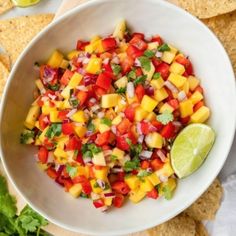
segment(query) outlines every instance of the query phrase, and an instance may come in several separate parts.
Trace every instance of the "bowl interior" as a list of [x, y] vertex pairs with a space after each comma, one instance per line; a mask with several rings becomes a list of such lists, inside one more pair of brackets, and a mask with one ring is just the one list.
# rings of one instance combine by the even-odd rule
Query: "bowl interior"
[[[234, 133], [235, 125], [235, 106], [231, 105], [235, 98], [235, 88], [233, 72], [227, 56], [223, 48], [211, 32], [198, 20], [182, 10], [163, 1], [151, 0], [142, 1], [134, 0], [101, 0], [88, 3], [74, 10], [48, 28], [30, 44], [16, 64], [11, 74], [3, 100], [1, 115], [1, 146], [4, 165], [12, 181], [31, 206], [53, 222], [68, 229], [79, 232], [96, 235], [112, 235], [125, 234], [157, 225], [175, 215], [191, 204], [209, 185], [221, 169], [230, 148]], [[193, 63], [196, 74], [202, 81], [207, 101], [212, 113], [209, 123], [215, 129], [217, 136], [215, 144], [207, 159], [201, 168], [191, 176], [180, 181], [176, 193], [171, 201], [161, 200], [156, 201], [146, 200], [136, 205], [128, 203], [121, 209], [113, 209], [106, 213], [101, 213], [94, 208], [89, 200], [83, 199], [74, 199], [39, 170], [35, 162], [34, 154], [36, 150], [32, 147], [19, 144], [19, 138], [28, 109], [33, 100], [34, 79], [36, 75], [33, 69], [34, 62], [45, 60], [55, 48], [67, 52], [75, 47], [77, 39], [87, 39], [96, 34], [105, 35], [111, 33], [115, 25], [122, 18], [126, 19], [132, 30], [142, 32], [148, 35], [159, 34], [168, 42], [172, 44], [189, 56]]]

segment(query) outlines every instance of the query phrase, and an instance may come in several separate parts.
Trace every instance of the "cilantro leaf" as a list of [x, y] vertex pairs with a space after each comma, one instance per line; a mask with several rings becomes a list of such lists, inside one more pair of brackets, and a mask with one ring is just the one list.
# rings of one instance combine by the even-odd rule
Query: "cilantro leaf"
[[155, 72], [157, 73], [154, 73], [153, 78], [155, 80], [159, 79], [160, 77], [161, 79], [161, 74], [159, 72]]
[[145, 81], [147, 77], [147, 75], [143, 75], [141, 76], [140, 76], [136, 79], [134, 81], [134, 86], [137, 86], [139, 84], [144, 84]]
[[5, 195], [0, 195], [0, 213], [1, 213], [7, 217], [10, 218], [14, 217], [16, 214], [17, 209], [16, 206], [16, 199], [8, 193], [3, 194]]
[[127, 76], [129, 80], [132, 79], [132, 80], [136, 78], [136, 74], [134, 70], [131, 70], [127, 75]]
[[88, 151], [92, 152], [92, 154], [96, 154], [102, 151], [102, 150], [101, 148], [96, 146], [96, 145], [92, 143], [90, 144], [83, 144], [81, 150], [83, 155], [86, 155], [84, 154]]
[[49, 85], [48, 88], [54, 91], [58, 91], [60, 87], [60, 84], [56, 84], [54, 85]]
[[20, 143], [23, 144], [30, 144], [34, 142], [34, 138], [35, 134], [34, 131], [29, 130], [25, 129], [22, 133], [20, 137]]
[[139, 62], [140, 60], [141, 66], [144, 70], [149, 71], [151, 70], [151, 62], [149, 58], [144, 56], [142, 56], [138, 58]]
[[164, 111], [162, 114], [158, 115], [157, 116], [157, 120], [163, 124], [164, 125], [165, 125], [174, 120], [174, 118], [173, 114], [167, 111]]
[[145, 56], [149, 58], [151, 58], [155, 56], [155, 52], [151, 50], [146, 50], [144, 53]]
[[119, 73], [121, 72], [121, 66], [117, 64], [113, 64], [111, 65], [113, 72], [116, 76], [120, 74]]
[[77, 98], [75, 97], [70, 97], [69, 100], [69, 104], [74, 108], [76, 108], [79, 104], [79, 102]]
[[67, 164], [66, 166], [66, 170], [70, 177], [73, 178], [77, 175], [77, 171], [78, 171], [77, 167], [74, 167]]
[[169, 48], [168, 44], [164, 43], [166, 44], [163, 44], [158, 47], [158, 51], [162, 52], [166, 51], [170, 51], [170, 46]]
[[139, 177], [145, 177], [151, 175], [151, 172], [150, 172], [146, 170], [140, 170], [137, 175]]
[[165, 199], [170, 200], [173, 196], [173, 190], [172, 192], [168, 185], [167, 185], [162, 188], [162, 189]]
[[9, 192], [8, 191], [6, 180], [3, 176], [0, 176], [0, 195], [3, 195]]
[[105, 117], [101, 119], [101, 124], [104, 124], [110, 127], [112, 125], [112, 121], [109, 119]]
[[95, 127], [92, 121], [93, 120], [90, 120], [87, 127], [88, 130], [94, 132], [95, 131]]
[[134, 158], [134, 159], [130, 161], [126, 161], [124, 165], [124, 168], [125, 172], [128, 172], [138, 169], [140, 165], [140, 162], [138, 158]]
[[88, 158], [88, 157], [92, 158], [92, 156], [93, 156], [91, 151], [87, 151], [83, 154], [83, 158]]
[[126, 92], [126, 87], [120, 87], [122, 88], [118, 88], [116, 91], [116, 93], [121, 94]]
[[111, 157], [110, 157], [112, 162], [116, 161], [118, 158], [116, 155], [111, 155]]
[[51, 125], [47, 131], [45, 135], [47, 137], [51, 139], [55, 136], [60, 136], [60, 135], [62, 131], [62, 124], [58, 123], [55, 123]]

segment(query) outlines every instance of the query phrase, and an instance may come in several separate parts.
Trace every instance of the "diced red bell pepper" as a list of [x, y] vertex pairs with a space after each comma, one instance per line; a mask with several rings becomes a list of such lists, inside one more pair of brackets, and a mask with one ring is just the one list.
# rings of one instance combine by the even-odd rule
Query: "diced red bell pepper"
[[173, 107], [174, 109], [175, 110], [179, 108], [179, 103], [177, 99], [170, 99], [172, 100], [168, 101], [169, 105]]
[[142, 169], [146, 169], [150, 167], [150, 162], [146, 160], [143, 161], [142, 160], [140, 165]]
[[80, 40], [77, 41], [76, 49], [79, 50], [84, 50], [85, 49], [85, 45], [86, 47], [89, 43], [90, 42], [85, 42]]
[[169, 73], [169, 68], [170, 66], [166, 63], [163, 62], [155, 68], [155, 71], [160, 73], [162, 77], [162, 78], [166, 80], [168, 78], [170, 71]]
[[102, 69], [103, 67], [103, 69], [106, 73], [110, 73], [111, 76], [113, 73], [113, 71], [111, 66], [108, 62], [108, 64], [103, 64]]
[[48, 150], [43, 146], [42, 145], [39, 149], [38, 153], [38, 157], [39, 161], [43, 164], [47, 163], [48, 157]]
[[126, 172], [119, 172], [118, 174], [117, 172], [118, 181], [124, 181], [125, 173]]
[[160, 46], [161, 45], [163, 44], [163, 42], [162, 38], [158, 35], [154, 36], [153, 36], [151, 40], [151, 42], [158, 42]]
[[154, 171], [158, 170], [162, 168], [164, 164], [159, 158], [157, 158], [151, 161], [151, 167]]
[[77, 157], [76, 158], [76, 162], [80, 163], [81, 165], [85, 165], [84, 164], [82, 153], [78, 153]]
[[151, 120], [151, 124], [158, 130], [156, 131], [160, 131], [163, 127], [163, 124], [160, 122], [156, 120], [153, 120], [152, 122]]
[[69, 82], [74, 73], [70, 70], [66, 69], [66, 70], [60, 80], [60, 83], [64, 85], [67, 85]]
[[115, 198], [113, 199], [113, 203], [114, 207], [118, 208], [122, 207], [123, 203], [124, 203], [124, 199], [125, 199], [123, 195], [121, 194], [116, 194]]
[[54, 68], [52, 68], [48, 65], [44, 65], [40, 66], [40, 78], [43, 84], [46, 85], [55, 85], [57, 83], [58, 75], [58, 69]]
[[93, 88], [95, 92], [97, 98], [100, 99], [101, 96], [107, 93], [106, 90], [100, 87], [95, 85]]
[[125, 137], [123, 136], [117, 136], [116, 139], [116, 143], [117, 141], [116, 146], [122, 150], [126, 151], [130, 149], [129, 144], [127, 142]]
[[93, 204], [95, 207], [96, 208], [100, 208], [104, 206], [105, 205], [102, 199], [97, 199], [99, 200], [95, 200], [94, 199]]
[[[134, 32], [131, 36], [131, 38], [132, 38], [136, 37], [134, 38], [140, 38], [138, 39], [144, 40], [145, 36], [143, 33], [138, 32]], [[131, 40], [132, 40], [133, 39], [131, 39]]]
[[146, 42], [142, 39], [141, 39], [139, 35], [137, 35], [135, 36], [131, 39], [129, 43], [134, 46], [138, 49], [142, 51], [145, 51], [146, 50], [148, 46]]
[[67, 151], [80, 150], [82, 145], [81, 140], [79, 139], [75, 136], [74, 136], [70, 138], [68, 144], [66, 145], [66, 149]]
[[149, 198], [156, 199], [158, 198], [158, 193], [156, 189], [154, 187], [153, 190], [152, 190], [148, 192], [147, 192], [146, 196]]
[[145, 90], [143, 86], [144, 85], [138, 84], [135, 89], [135, 93], [137, 97], [139, 102], [141, 102], [143, 97], [145, 94]]
[[129, 119], [132, 123], [134, 121], [135, 115], [135, 108], [131, 105], [129, 106], [125, 109], [124, 113], [127, 119]]
[[152, 62], [156, 70], [156, 68], [163, 62], [161, 60], [155, 57], [153, 57], [152, 60]]
[[67, 116], [67, 115], [69, 111], [67, 110], [61, 110], [63, 111], [59, 111], [58, 116], [58, 118], [62, 120], [62, 121], [66, 119], [68, 119]]
[[200, 101], [194, 105], [193, 110], [195, 112], [200, 108], [203, 106], [204, 106], [204, 102], [202, 101]]
[[56, 170], [51, 167], [49, 167], [46, 172], [49, 177], [55, 180], [57, 178], [57, 174]]
[[187, 74], [189, 75], [193, 75], [193, 69], [192, 64], [189, 59], [183, 56], [179, 56], [176, 58], [176, 62], [178, 62], [178, 63], [183, 65], [185, 68]]
[[111, 132], [109, 131], [108, 131], [98, 134], [96, 139], [95, 142], [98, 146], [102, 146], [108, 144]]
[[41, 114], [38, 119], [39, 121], [39, 126], [41, 130], [43, 130], [48, 126], [50, 122], [48, 118], [49, 117], [43, 114]]
[[117, 181], [113, 183], [112, 182], [111, 188], [117, 193], [125, 195], [129, 193], [130, 191], [130, 189], [128, 185], [123, 181]]
[[74, 128], [73, 123], [63, 123], [62, 126], [62, 133], [66, 135], [70, 135], [74, 133]]
[[68, 193], [69, 189], [73, 186], [73, 183], [71, 179], [69, 178], [65, 179], [63, 181], [66, 193], [67, 191]]
[[127, 132], [130, 128], [132, 124], [131, 123], [127, 118], [124, 118], [117, 126], [117, 132], [118, 130], [121, 135], [127, 133]]
[[160, 133], [162, 137], [167, 138], [165, 139], [173, 138], [175, 135], [175, 127], [172, 122], [169, 122], [168, 124], [164, 126]]
[[204, 92], [203, 88], [199, 85], [197, 88], [196, 87], [194, 91], [196, 92], [197, 91], [201, 93], [202, 95]]
[[81, 184], [88, 181], [88, 179], [83, 175], [79, 175], [75, 177], [72, 179], [72, 180], [74, 184], [80, 183]]
[[167, 88], [165, 88], [166, 92], [168, 93], [168, 97], [167, 100], [169, 101], [173, 99], [174, 99], [173, 94], [174, 93], [170, 92], [172, 91]]
[[134, 61], [135, 60], [131, 57], [126, 57], [122, 62], [121, 60], [122, 74], [123, 75], [124, 75], [130, 71], [133, 65]]
[[125, 137], [131, 140], [132, 144], [137, 144], [137, 140], [134, 134], [130, 131], [128, 133], [124, 135]]
[[79, 99], [79, 104], [80, 106], [84, 105], [84, 104], [86, 101], [88, 97], [88, 92], [84, 91], [80, 91], [82, 90], [78, 91], [77, 95], [78, 101]]
[[96, 84], [98, 86], [106, 90], [107, 91], [109, 90], [111, 86], [112, 78], [110, 74], [111, 73], [105, 72], [101, 72], [103, 73], [100, 73], [97, 79]]
[[126, 51], [128, 56], [134, 59], [136, 59], [138, 57], [142, 56], [144, 52], [143, 51], [138, 49], [138, 48], [133, 45], [129, 45]]
[[142, 69], [139, 67], [135, 69], [135, 73], [137, 77], [144, 75], [143, 74]]
[[143, 120], [140, 124], [141, 128], [141, 132], [145, 135], [147, 135], [150, 131], [150, 124], [144, 121]]
[[188, 116], [186, 117], [180, 119], [180, 120], [183, 125], [185, 125], [189, 123], [190, 119], [190, 117]]
[[102, 40], [102, 45], [105, 51], [108, 51], [116, 48], [117, 47], [117, 43], [115, 39], [116, 38], [106, 38]]
[[73, 183], [80, 183], [82, 187], [82, 191], [86, 194], [90, 194], [92, 192], [92, 188], [88, 179], [84, 176], [76, 176], [76, 177], [72, 179]]

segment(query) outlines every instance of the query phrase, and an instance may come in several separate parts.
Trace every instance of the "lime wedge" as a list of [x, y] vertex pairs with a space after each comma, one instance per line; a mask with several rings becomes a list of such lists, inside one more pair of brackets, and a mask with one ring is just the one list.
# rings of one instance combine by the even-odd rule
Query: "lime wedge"
[[171, 151], [171, 163], [174, 170], [176, 174], [179, 178], [183, 178], [191, 174], [199, 168], [207, 156], [213, 145], [215, 140], [215, 134], [214, 130], [210, 127], [204, 124], [192, 124], [184, 128], [176, 138], [173, 144]]
[[39, 0], [12, 0], [15, 5], [19, 7], [28, 7], [36, 4], [41, 1]]

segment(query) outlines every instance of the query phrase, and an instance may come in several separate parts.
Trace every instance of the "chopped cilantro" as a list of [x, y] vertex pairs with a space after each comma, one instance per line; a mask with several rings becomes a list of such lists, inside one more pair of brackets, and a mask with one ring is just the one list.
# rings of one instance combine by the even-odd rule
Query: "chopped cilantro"
[[88, 157], [92, 158], [92, 156], [93, 156], [91, 151], [87, 151], [83, 154], [83, 158], [88, 158]]
[[167, 185], [162, 188], [162, 189], [165, 199], [170, 200], [173, 196], [173, 190], [172, 192], [168, 185]]
[[138, 158], [132, 158], [134, 159], [130, 161], [126, 161], [124, 165], [124, 168], [125, 172], [128, 172], [138, 169], [140, 165], [140, 162]]
[[104, 190], [106, 190], [110, 189], [110, 187], [108, 183], [105, 183], [105, 187]]
[[136, 78], [136, 74], [134, 70], [131, 70], [127, 75], [127, 76], [129, 80], [132, 79], [132, 80]]
[[96, 181], [93, 186], [95, 188], [99, 188], [99, 185]]
[[92, 154], [96, 154], [102, 151], [102, 150], [101, 148], [96, 146], [96, 145], [92, 143], [90, 144], [83, 144], [81, 150], [83, 155], [86, 155], [84, 154], [88, 151], [92, 152]]
[[159, 79], [160, 77], [161, 79], [161, 74], [159, 72], [155, 72], [157, 73], [154, 73], [153, 78], [155, 80]]
[[21, 135], [20, 138], [20, 143], [25, 144], [30, 144], [34, 142], [34, 131], [28, 130], [25, 129]]
[[111, 155], [111, 157], [110, 157], [112, 162], [116, 161], [118, 158], [116, 155]]
[[90, 197], [86, 194], [82, 192], [80, 195], [80, 197], [84, 198], [88, 198]]
[[146, 170], [140, 170], [137, 175], [139, 177], [145, 177], [150, 175], [152, 173]]
[[116, 64], [113, 64], [111, 65], [113, 72], [116, 76], [120, 74], [119, 73], [121, 72], [121, 66]]
[[109, 119], [105, 117], [101, 119], [101, 124], [104, 124], [110, 127], [112, 125], [112, 121]]
[[149, 58], [144, 56], [142, 56], [138, 58], [139, 62], [140, 60], [141, 66], [144, 70], [149, 71], [151, 70], [151, 62]]
[[174, 118], [173, 114], [167, 111], [164, 111], [162, 114], [158, 115], [157, 116], [157, 120], [163, 124], [164, 125], [165, 125], [174, 120]]
[[69, 102], [72, 107], [75, 108], [79, 105], [79, 102], [77, 98], [75, 97], [71, 97], [70, 99], [69, 97]]
[[158, 51], [162, 52], [166, 51], [170, 51], [170, 46], [169, 48], [168, 44], [164, 43], [166, 44], [163, 44], [158, 47]]
[[134, 85], [137, 86], [139, 84], [143, 84], [145, 81], [147, 77], [147, 75], [143, 75], [141, 76], [140, 76], [136, 79], [134, 81]]
[[58, 91], [60, 87], [60, 84], [56, 84], [55, 85], [51, 85], [47, 86], [50, 87], [48, 88], [54, 91]]
[[151, 58], [155, 56], [155, 52], [151, 50], [146, 50], [144, 53], [145, 56], [149, 58]]
[[132, 158], [139, 157], [140, 154], [142, 150], [142, 145], [140, 144], [136, 144], [135, 146], [129, 138], [126, 138], [126, 141], [130, 147], [130, 155]]
[[94, 132], [95, 131], [95, 127], [93, 123], [92, 124], [92, 120], [90, 120], [87, 127], [88, 130]]
[[66, 170], [70, 177], [73, 178], [77, 175], [77, 171], [78, 171], [77, 167], [74, 167], [67, 164], [66, 166]]
[[126, 87], [120, 87], [122, 88], [118, 88], [116, 91], [116, 93], [121, 94], [126, 92]]
[[47, 131], [45, 135], [47, 137], [51, 139], [55, 136], [60, 136], [60, 135], [62, 131], [62, 124], [58, 123], [53, 123], [55, 124], [51, 124], [51, 125]]

